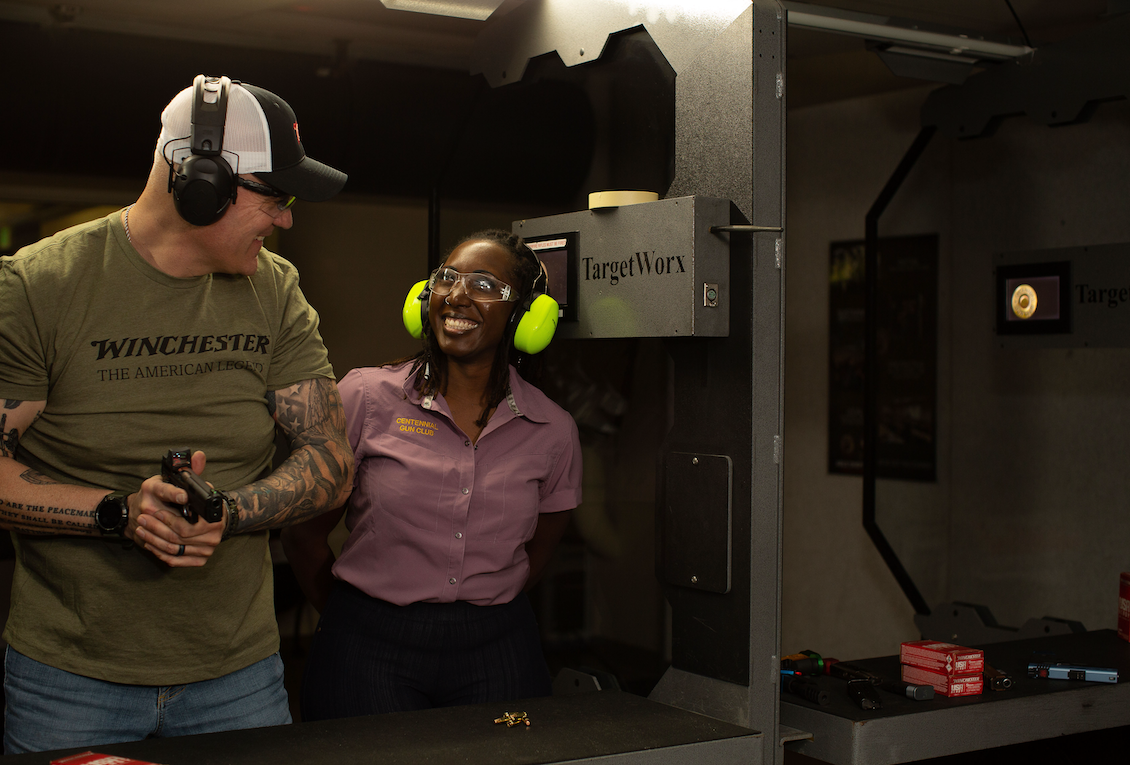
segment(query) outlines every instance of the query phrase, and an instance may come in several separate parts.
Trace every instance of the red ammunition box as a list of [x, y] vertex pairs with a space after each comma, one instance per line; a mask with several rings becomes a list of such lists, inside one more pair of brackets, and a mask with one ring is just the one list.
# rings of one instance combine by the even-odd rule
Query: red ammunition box
[[983, 679], [982, 674], [950, 675], [904, 664], [902, 668], [902, 681], [916, 685], [931, 685], [937, 694], [949, 697], [975, 695], [980, 695], [983, 690]]
[[1123, 639], [1130, 641], [1130, 572], [1122, 572], [1120, 576], [1119, 603], [1117, 625], [1117, 635]]
[[922, 640], [903, 642], [900, 647], [900, 663], [921, 668], [951, 676], [978, 674], [984, 670], [984, 655], [982, 650], [965, 647], [939, 641]]
[[119, 756], [95, 753], [92, 750], [51, 761], [51, 765], [157, 765], [149, 762]]

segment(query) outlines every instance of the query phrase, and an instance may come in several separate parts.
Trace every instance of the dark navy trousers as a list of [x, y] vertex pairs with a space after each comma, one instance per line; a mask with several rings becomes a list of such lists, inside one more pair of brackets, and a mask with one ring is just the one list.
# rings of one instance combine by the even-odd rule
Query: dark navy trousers
[[399, 606], [371, 597], [345, 582], [337, 581], [318, 624], [306, 666], [302, 692], [302, 719], [317, 720], [487, 702], [502, 702], [551, 694], [551, 684], [533, 611], [524, 593], [505, 605], [478, 606], [467, 603], [421, 603]]

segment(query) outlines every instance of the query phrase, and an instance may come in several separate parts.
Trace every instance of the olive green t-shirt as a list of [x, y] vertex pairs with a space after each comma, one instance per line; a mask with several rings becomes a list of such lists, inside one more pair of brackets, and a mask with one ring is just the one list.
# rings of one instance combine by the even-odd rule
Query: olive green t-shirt
[[[244, 486], [270, 468], [274, 449], [274, 421], [267, 407], [266, 393], [312, 378], [334, 377], [318, 329], [318, 316], [301, 294], [297, 270], [282, 258], [262, 249], [254, 276], [213, 275], [183, 279], [171, 277], [146, 263], [129, 243], [118, 213], [73, 228], [0, 259], [0, 399], [47, 400], [43, 415], [21, 436], [18, 461], [60, 482], [135, 492], [145, 478], [160, 473], [160, 461], [169, 449], [203, 449], [208, 457], [204, 478], [223, 490]], [[266, 532], [236, 536], [222, 543], [203, 568], [171, 568], [145, 552], [101, 537], [13, 535], [17, 554], [10, 615], [4, 637], [17, 651], [51, 666], [98, 679], [129, 684], [172, 685], [214, 678], [247, 666], [272, 654], [279, 646]]]

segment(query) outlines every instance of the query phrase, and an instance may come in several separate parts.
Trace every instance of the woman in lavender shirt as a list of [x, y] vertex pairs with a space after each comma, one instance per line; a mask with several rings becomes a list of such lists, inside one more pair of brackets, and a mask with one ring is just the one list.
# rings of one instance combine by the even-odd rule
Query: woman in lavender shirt
[[[284, 536], [287, 553], [306, 594], [322, 614], [307, 664], [302, 695], [303, 720], [313, 720], [549, 695], [550, 682], [532, 609], [523, 591], [537, 579], [568, 524], [569, 511], [580, 503], [581, 451], [573, 418], [518, 373], [513, 363], [524, 355], [513, 348], [514, 329], [544, 271], [522, 239], [501, 230], [476, 233], [457, 245], [428, 283], [422, 350], [415, 357], [385, 366], [354, 369], [339, 382], [357, 467], [353, 493], [347, 506], [289, 530]], [[336, 561], [326, 538], [344, 513], [349, 534]]]

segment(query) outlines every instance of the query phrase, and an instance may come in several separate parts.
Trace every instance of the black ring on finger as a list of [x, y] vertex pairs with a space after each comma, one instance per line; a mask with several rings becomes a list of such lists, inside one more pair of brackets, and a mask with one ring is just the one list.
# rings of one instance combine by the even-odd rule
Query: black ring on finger
[[182, 544], [179, 546], [179, 550], [174, 555], [178, 557], [183, 555], [185, 551], [185, 546], [186, 545]]

